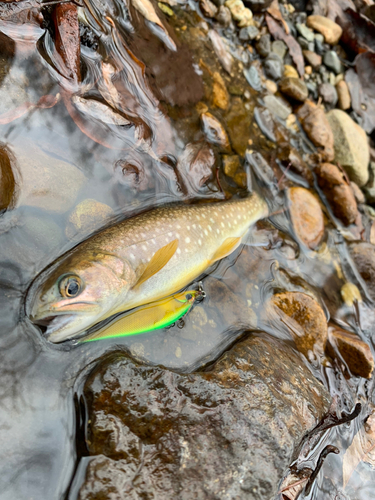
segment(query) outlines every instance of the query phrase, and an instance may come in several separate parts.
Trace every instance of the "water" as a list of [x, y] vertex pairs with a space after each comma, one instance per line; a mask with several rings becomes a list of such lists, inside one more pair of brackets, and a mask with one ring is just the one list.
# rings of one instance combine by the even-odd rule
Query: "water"
[[[272, 216], [272, 225], [262, 222], [252, 233], [249, 244], [218, 265], [202, 283], [208, 297], [184, 319], [184, 324], [140, 336], [79, 345], [69, 342], [55, 346], [46, 341], [40, 329], [29, 322], [24, 312], [24, 295], [35, 276], [48, 264], [78, 243], [77, 234], [67, 232], [70, 214], [79, 203], [88, 199], [108, 205], [112, 211], [87, 231], [171, 201], [181, 203], [223, 199], [240, 191], [234, 182], [216, 174], [215, 163], [221, 151], [219, 146], [211, 147], [205, 139], [199, 121], [199, 111], [210, 102], [210, 76], [222, 70], [210, 47], [201, 42], [207, 38], [208, 26], [192, 11], [171, 21], [177, 30], [165, 32], [148, 22], [118, 1], [105, 4], [91, 2], [90, 9], [80, 9], [80, 19], [90, 27], [85, 38], [93, 37], [81, 53], [81, 95], [101, 103], [106, 101], [113, 106], [95, 116], [92, 106], [83, 112], [71, 102], [71, 93], [78, 91], [78, 84], [64, 77], [64, 67], [55, 53], [50, 11], [45, 11], [45, 29], [35, 25], [2, 24], [1, 29], [0, 95], [1, 113], [9, 113], [0, 126], [1, 139], [10, 158], [16, 182], [13, 209], [0, 215], [0, 341], [1, 363], [0, 402], [2, 457], [0, 464], [0, 499], [75, 499], [83, 463], [78, 463], [76, 438], [79, 425], [79, 395], [86, 375], [104, 353], [121, 348], [144, 362], [188, 372], [212, 361], [247, 329], [264, 330], [290, 343], [290, 331], [265, 309], [264, 304], [276, 291], [305, 290], [321, 303], [327, 316], [336, 319], [370, 341], [373, 334], [373, 311], [369, 303], [362, 305], [360, 329], [356, 310], [343, 308], [337, 298], [344, 279], [337, 271], [338, 263], [350, 281], [362, 285], [350, 262], [344, 245], [333, 227], [328, 232], [319, 252], [308, 251], [296, 243], [287, 213]], [[246, 148], [251, 136], [252, 146], [272, 160], [275, 145], [261, 134], [255, 120], [246, 119], [261, 103], [240, 72], [229, 78], [234, 112], [218, 111], [239, 151]], [[358, 400], [363, 404], [363, 416], [368, 414], [372, 396], [372, 381], [346, 376], [341, 364], [323, 366], [318, 355], [310, 359], [313, 371], [338, 398], [338, 410], [350, 412]], [[333, 498], [334, 485], [341, 484], [342, 455], [330, 455], [307, 498]], [[354, 473], [350, 487], [341, 498], [371, 498], [370, 486], [374, 481], [365, 465]], [[332, 431], [313, 452], [311, 464], [328, 441], [345, 450], [359, 426], [358, 420]], [[306, 150], [311, 146], [302, 134], [291, 135], [275, 121], [272, 134]], [[58, 102], [52, 107], [26, 106], [29, 110], [21, 115], [21, 106], [39, 101], [46, 94]], [[264, 189], [270, 203], [280, 208], [279, 189], [275, 184]], [[249, 63], [248, 53], [233, 50], [233, 68]], [[126, 125], [114, 125], [113, 111], [118, 106], [122, 112], [119, 116]], [[306, 184], [300, 177], [287, 175], [283, 182]], [[371, 482], [361, 488], [363, 478]], [[242, 86], [247, 92], [235, 93]]]

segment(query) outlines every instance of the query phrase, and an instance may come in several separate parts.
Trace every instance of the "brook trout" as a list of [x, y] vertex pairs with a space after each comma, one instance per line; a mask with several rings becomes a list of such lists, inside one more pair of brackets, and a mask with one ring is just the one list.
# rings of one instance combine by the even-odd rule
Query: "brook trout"
[[35, 279], [27, 294], [26, 303], [26, 313], [34, 323], [47, 326], [46, 334], [49, 341], [56, 343], [78, 336], [97, 323], [113, 315], [169, 296], [184, 288], [195, 280], [214, 263], [232, 253], [242, 242], [250, 226], [268, 215], [267, 203], [255, 192], [246, 199], [198, 205], [165, 207], [152, 210], [119, 223], [91, 237], [68, 252], [47, 268]]

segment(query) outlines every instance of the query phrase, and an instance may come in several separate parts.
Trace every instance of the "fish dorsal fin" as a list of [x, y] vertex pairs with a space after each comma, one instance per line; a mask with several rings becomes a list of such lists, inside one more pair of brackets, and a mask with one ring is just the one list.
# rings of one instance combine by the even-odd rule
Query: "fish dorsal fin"
[[229, 255], [240, 245], [242, 238], [240, 237], [228, 237], [216, 251], [214, 255], [211, 260], [211, 264]]
[[166, 265], [176, 252], [178, 246], [179, 240], [175, 239], [155, 252], [155, 253], [147, 265], [142, 274], [136, 283], [133, 288], [138, 287], [162, 269]]

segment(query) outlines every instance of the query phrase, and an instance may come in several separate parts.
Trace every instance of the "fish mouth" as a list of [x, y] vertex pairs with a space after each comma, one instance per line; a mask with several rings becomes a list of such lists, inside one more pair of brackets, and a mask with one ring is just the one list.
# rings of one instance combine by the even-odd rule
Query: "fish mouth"
[[[71, 324], [76, 316], [75, 314], [51, 314], [37, 319], [33, 319], [33, 323], [37, 324], [41, 328], [42, 332], [46, 339], [52, 342], [60, 342], [63, 340], [67, 340], [65, 331], [70, 323]], [[60, 335], [60, 333], [64, 335], [64, 339], [60, 340], [56, 340]]]

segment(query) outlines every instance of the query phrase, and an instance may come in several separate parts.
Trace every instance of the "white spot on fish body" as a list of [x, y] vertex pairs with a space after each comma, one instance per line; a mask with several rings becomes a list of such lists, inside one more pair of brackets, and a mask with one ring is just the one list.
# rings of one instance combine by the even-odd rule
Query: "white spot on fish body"
[[202, 243], [201, 239], [198, 239], [198, 243], [201, 247]]
[[142, 248], [145, 252], [147, 249], [148, 248], [144, 245], [142, 245]]
[[181, 254], [181, 252], [180, 248], [177, 248], [177, 254]]
[[132, 253], [130, 253], [131, 260], [132, 258], [134, 260], [135, 259], [135, 255]]
[[191, 241], [189, 237], [186, 237], [185, 240], [186, 243], [190, 243], [190, 241]]
[[208, 231], [206, 230], [204, 230], [205, 235], [207, 236], [208, 235]]

